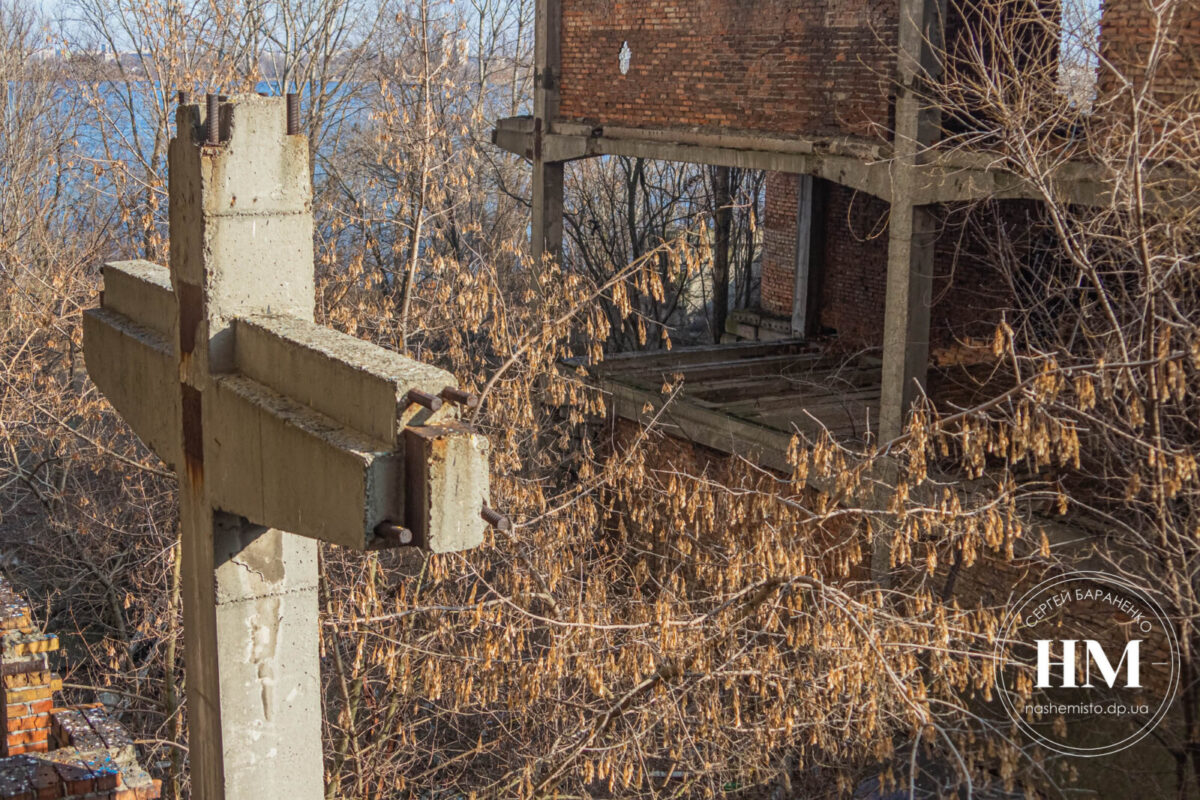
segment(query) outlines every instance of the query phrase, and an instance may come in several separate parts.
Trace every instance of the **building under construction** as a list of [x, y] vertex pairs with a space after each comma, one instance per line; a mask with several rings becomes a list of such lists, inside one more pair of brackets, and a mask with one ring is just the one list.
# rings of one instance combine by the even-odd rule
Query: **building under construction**
[[[959, 144], [987, 126], [969, 107], [948, 113], [923, 90], [960, 48], [977, 51], [982, 29], [1006, 23], [1003, 11], [984, 21], [979, 3], [939, 0], [823, 0], [819, 2], [699, 0], [538, 0], [535, 114], [498, 120], [493, 141], [533, 163], [533, 257], [563, 251], [563, 165], [574, 160], [614, 155], [767, 170], [760, 307], [732, 311], [725, 345], [627, 356], [605, 362], [602, 376], [619, 416], [634, 420], [661, 406], [664, 375], [684, 375], [683, 397], [674, 400], [667, 431], [725, 453], [752, 454], [767, 466], [782, 466], [792, 432], [828, 429], [838, 436], [886, 443], [900, 434], [913, 400], [925, 392], [936, 403], [957, 403], [970, 381], [930, 360], [973, 341], [990, 341], [1012, 288], [996, 284], [986, 254], [963, 246], [961, 209], [975, 200], [992, 199], [990, 218], [973, 223], [1025, 230], [1042, 196], [987, 153], [985, 136], [975, 147], [940, 147], [947, 136]], [[1139, 0], [1104, 2], [1097, 50], [1108, 64], [1126, 64], [1131, 77], [1149, 45], [1148, 11]], [[1058, 8], [1056, 0], [1029, 0], [1037, 24], [1014, 12], [1007, 35], [1020, 38], [1018, 69], [1059, 70], [1064, 44], [1043, 21]], [[1054, 175], [1055, 191], [1070, 204], [1107, 204], [1111, 190], [1085, 160], [1063, 164]], [[1195, 52], [1200, 49], [1200, 15], [1177, 21], [1180, 52], [1194, 55], [1172, 74], [1156, 76], [1156, 85], [1182, 97], [1196, 92]]]

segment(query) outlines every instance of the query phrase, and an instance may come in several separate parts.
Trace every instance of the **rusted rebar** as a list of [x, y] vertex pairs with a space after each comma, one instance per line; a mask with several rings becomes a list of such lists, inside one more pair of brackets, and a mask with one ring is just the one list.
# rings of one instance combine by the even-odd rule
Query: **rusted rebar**
[[442, 398], [417, 389], [411, 389], [407, 395], [407, 400], [408, 404], [418, 404], [432, 411], [436, 411], [440, 409], [443, 404]]
[[440, 394], [443, 399], [452, 403], [470, 408], [475, 408], [479, 405], [480, 399], [477, 394], [471, 393], [452, 387], [445, 387]]
[[385, 521], [378, 524], [374, 529], [374, 533], [380, 545], [385, 547], [410, 546], [414, 543], [414, 535], [410, 529], [391, 521]]
[[287, 135], [296, 135], [300, 133], [300, 106], [298, 93], [291, 92], [286, 94], [287, 122]]
[[206, 96], [206, 111], [207, 117], [205, 123], [205, 135], [206, 143], [214, 145], [219, 143], [219, 102], [218, 95], [209, 92]]
[[508, 516], [494, 510], [485, 505], [482, 507], [481, 516], [484, 521], [494, 528], [500, 531], [507, 531], [511, 529], [511, 522]]

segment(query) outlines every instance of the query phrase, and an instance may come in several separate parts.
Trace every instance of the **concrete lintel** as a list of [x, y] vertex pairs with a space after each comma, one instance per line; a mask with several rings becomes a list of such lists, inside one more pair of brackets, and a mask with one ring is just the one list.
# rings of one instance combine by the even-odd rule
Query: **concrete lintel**
[[[1024, 178], [984, 158], [957, 157], [927, 164], [918, 164], [913, 169], [913, 202], [918, 205], [926, 205], [996, 199], [1024, 199], [1045, 200], [1043, 191]], [[1111, 201], [1111, 187], [1098, 176], [1096, 166], [1080, 162], [1063, 164], [1051, 173], [1046, 189], [1066, 202], [1083, 206], [1105, 205]]]
[[676, 128], [657, 128], [610, 125], [593, 125], [565, 120], [553, 120], [548, 131], [553, 134], [614, 139], [628, 139], [695, 146], [745, 150], [759, 150], [788, 153], [845, 156], [869, 162], [883, 160], [889, 157], [891, 149], [888, 145], [854, 137], [783, 137], [741, 132], [707, 132]]
[[407, 406], [405, 397], [412, 388], [436, 395], [446, 388], [459, 386], [452, 373], [403, 356], [328, 327], [287, 316], [253, 315], [235, 321], [235, 360], [239, 372], [386, 445], [388, 449], [396, 449], [402, 429], [420, 414], [422, 424], [433, 424], [457, 416], [457, 407], [449, 402], [432, 415], [418, 406]]
[[583, 146], [588, 156], [611, 155], [776, 171], [812, 175], [870, 194], [890, 202], [892, 188], [892, 176], [887, 162], [872, 163], [856, 157], [827, 154], [748, 149], [707, 145], [693, 145], [663, 141], [599, 137], [568, 136], [553, 133], [545, 138], [545, 151], [558, 154], [578, 151]]

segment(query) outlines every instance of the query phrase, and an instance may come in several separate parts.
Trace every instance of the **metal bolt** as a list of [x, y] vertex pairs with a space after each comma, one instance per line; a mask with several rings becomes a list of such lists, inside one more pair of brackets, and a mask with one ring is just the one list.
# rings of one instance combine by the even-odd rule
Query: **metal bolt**
[[206, 110], [207, 116], [205, 124], [206, 140], [208, 144], [219, 144], [219, 100], [216, 94], [210, 93], [206, 95]]
[[380, 545], [389, 547], [400, 546], [411, 546], [414, 541], [414, 536], [411, 530], [391, 521], [385, 521], [378, 524], [374, 530], [374, 534], [380, 541]]
[[408, 392], [406, 399], [408, 404], [418, 404], [432, 411], [437, 411], [443, 406], [443, 400], [439, 397], [417, 389], [413, 389]]
[[507, 531], [511, 529], [511, 521], [507, 516], [496, 511], [485, 505], [482, 507], [481, 516], [483, 520], [496, 529], [500, 531]]
[[299, 97], [298, 93], [287, 93], [286, 97], [287, 119], [287, 135], [296, 135], [300, 133], [300, 110]]
[[443, 399], [452, 403], [464, 406], [468, 408], [475, 408], [479, 405], [480, 399], [479, 395], [451, 387], [447, 387], [439, 394]]
[[189, 97], [187, 91], [182, 89], [177, 91], [177, 101], [179, 105], [187, 105]]

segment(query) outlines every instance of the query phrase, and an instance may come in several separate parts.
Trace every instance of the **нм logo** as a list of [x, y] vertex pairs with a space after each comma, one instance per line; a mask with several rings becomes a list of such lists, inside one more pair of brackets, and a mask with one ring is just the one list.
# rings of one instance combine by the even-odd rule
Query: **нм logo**
[[1062, 676], [1061, 688], [1092, 688], [1090, 672], [1092, 664], [1096, 665], [1108, 687], [1113, 688], [1122, 665], [1129, 659], [1126, 671], [1126, 688], [1140, 688], [1140, 640], [1130, 640], [1114, 668], [1100, 642], [1093, 640], [1085, 640], [1085, 682], [1081, 685], [1076, 683], [1076, 646], [1080, 640], [1062, 640], [1062, 661], [1051, 661], [1053, 640], [1037, 640], [1037, 688], [1051, 688], [1051, 665], [1061, 666]]

